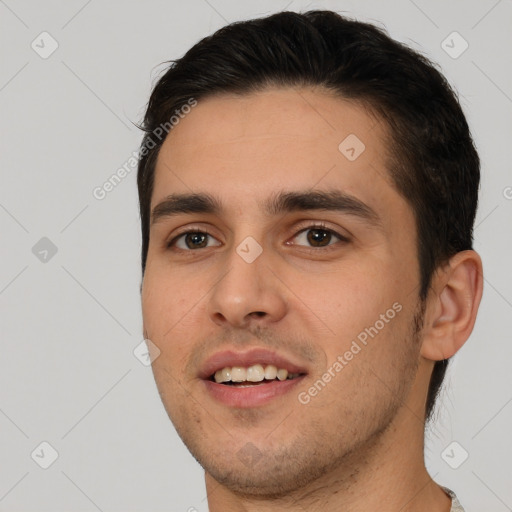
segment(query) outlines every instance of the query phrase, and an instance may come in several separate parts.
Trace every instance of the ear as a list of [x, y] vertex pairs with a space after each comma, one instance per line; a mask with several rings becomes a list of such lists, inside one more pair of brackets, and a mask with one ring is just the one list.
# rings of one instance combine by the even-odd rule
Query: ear
[[480, 256], [473, 249], [457, 253], [451, 258], [446, 266], [435, 274], [427, 301], [421, 355], [426, 358], [434, 361], [447, 359], [454, 355], [463, 345], [469, 337], [473, 329], [483, 290], [483, 270]]

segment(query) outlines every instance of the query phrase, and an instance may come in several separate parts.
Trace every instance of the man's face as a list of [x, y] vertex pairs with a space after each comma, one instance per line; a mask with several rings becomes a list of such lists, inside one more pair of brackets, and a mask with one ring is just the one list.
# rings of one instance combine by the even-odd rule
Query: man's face
[[[162, 401], [181, 438], [210, 475], [231, 489], [258, 494], [284, 493], [303, 485], [355, 455], [365, 453], [393, 423], [423, 402], [426, 390], [416, 376], [420, 348], [414, 327], [418, 304], [419, 273], [413, 210], [392, 186], [386, 164], [389, 147], [384, 126], [358, 105], [309, 89], [279, 89], [240, 97], [220, 96], [202, 101], [167, 136], [157, 161], [151, 210], [171, 196], [201, 194], [211, 196], [220, 208], [216, 212], [199, 200], [162, 207], [152, 226], [142, 296], [145, 335], [162, 351], [152, 366]], [[282, 381], [275, 377], [274, 366], [296, 377]], [[218, 370], [217, 377], [246, 381], [215, 383], [213, 374]], [[331, 194], [315, 205], [313, 193]]]

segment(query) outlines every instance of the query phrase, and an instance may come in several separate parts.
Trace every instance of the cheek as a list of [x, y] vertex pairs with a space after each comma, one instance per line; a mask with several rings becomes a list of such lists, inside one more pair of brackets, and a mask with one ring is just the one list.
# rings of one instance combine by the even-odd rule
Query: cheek
[[142, 311], [144, 323], [149, 335], [160, 336], [165, 335], [182, 318], [191, 307], [191, 303], [195, 297], [193, 285], [184, 281], [181, 274], [168, 268], [165, 264], [157, 261], [151, 261], [149, 257], [142, 288]]
[[296, 283], [299, 297], [310, 310], [314, 314], [328, 326], [333, 337], [341, 341], [346, 340], [355, 336], [366, 327], [374, 324], [387, 309], [391, 308], [394, 302], [400, 299], [399, 292], [400, 279], [395, 275], [391, 265], [382, 260], [365, 260], [361, 258], [355, 261], [347, 261], [338, 270], [327, 273], [306, 273], [296, 272], [292, 281]]
[[153, 364], [153, 369], [155, 376], [161, 383], [170, 379], [169, 385], [176, 384], [175, 380], [179, 380], [190, 377], [183, 375], [183, 371], [190, 355], [192, 349], [204, 327], [205, 319], [207, 314], [205, 300], [201, 300], [212, 285], [211, 277], [205, 276], [198, 272], [193, 275], [178, 269], [170, 269], [166, 264], [155, 261], [148, 264], [145, 275], [142, 290], [142, 311], [144, 326], [147, 336], [160, 350], [160, 354]]
[[180, 320], [183, 316], [185, 298], [180, 293], [176, 293], [169, 279], [161, 278], [166, 275], [154, 272], [154, 267], [147, 267], [142, 292], [142, 310], [145, 334], [158, 347], [159, 355], [153, 360], [152, 367], [154, 378], [162, 400], [169, 415], [176, 409], [176, 404], [183, 400], [183, 376], [176, 370], [184, 367], [187, 353], [186, 338], [182, 336], [179, 341], [175, 338], [181, 327]]

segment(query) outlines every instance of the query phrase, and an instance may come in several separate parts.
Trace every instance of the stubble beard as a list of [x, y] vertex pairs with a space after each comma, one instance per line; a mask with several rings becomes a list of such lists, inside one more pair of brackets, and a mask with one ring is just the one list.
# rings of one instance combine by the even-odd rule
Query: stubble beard
[[[426, 304], [420, 300], [409, 329], [409, 333], [402, 345], [407, 348], [402, 356], [397, 358], [395, 389], [384, 392], [373, 403], [373, 410], [362, 415], [357, 409], [347, 409], [343, 418], [336, 417], [336, 411], [331, 414], [331, 426], [312, 418], [307, 428], [302, 428], [298, 435], [284, 444], [270, 443], [266, 449], [258, 448], [252, 464], [243, 461], [238, 452], [229, 453], [231, 446], [227, 444], [220, 445], [208, 435], [209, 424], [201, 418], [205, 410], [197, 403], [179, 414], [171, 414], [173, 407], [166, 407], [168, 414], [182, 440], [193, 456], [211, 477], [236, 495], [258, 499], [277, 499], [301, 494], [317, 480], [331, 473], [338, 481], [338, 485], [349, 487], [365, 467], [374, 463], [379, 444], [384, 434], [388, 430], [405, 400], [419, 365], [418, 354]], [[258, 421], [261, 411], [246, 410], [235, 412], [234, 417], [237, 424], [242, 420], [249, 425]], [[313, 414], [304, 405], [304, 414]], [[373, 388], [384, 387], [378, 381]], [[162, 401], [166, 404], [165, 396], [161, 393]], [[336, 432], [338, 437], [332, 438], [332, 432]], [[336, 428], [332, 429], [332, 424], [337, 422]]]

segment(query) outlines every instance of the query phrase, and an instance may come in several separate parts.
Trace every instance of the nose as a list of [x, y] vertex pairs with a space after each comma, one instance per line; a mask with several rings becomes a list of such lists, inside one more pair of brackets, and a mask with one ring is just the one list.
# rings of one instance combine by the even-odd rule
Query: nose
[[266, 255], [264, 250], [257, 259], [251, 262], [247, 261], [234, 250], [223, 261], [222, 276], [215, 284], [211, 294], [208, 307], [210, 317], [218, 326], [229, 327], [247, 328], [252, 324], [262, 326], [277, 322], [286, 315], [287, 308], [286, 291], [282, 282], [276, 277], [277, 271], [271, 267], [270, 258]]

